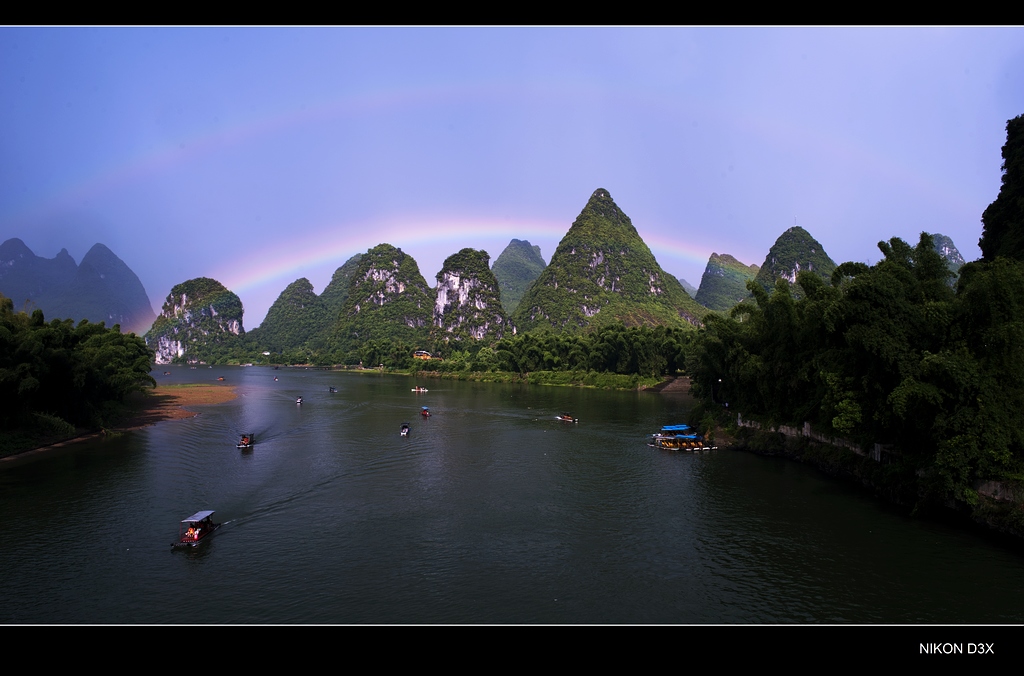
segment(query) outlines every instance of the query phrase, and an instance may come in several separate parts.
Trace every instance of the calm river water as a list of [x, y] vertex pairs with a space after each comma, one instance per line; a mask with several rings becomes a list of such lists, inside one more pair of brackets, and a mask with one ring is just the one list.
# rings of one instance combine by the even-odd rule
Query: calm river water
[[[1024, 621], [1024, 559], [971, 534], [910, 519], [865, 495], [798, 464], [725, 450], [699, 455], [658, 451], [645, 445], [645, 435], [686, 418], [687, 398], [646, 393], [427, 381], [428, 394], [412, 394], [413, 380], [399, 377], [259, 368], [174, 369], [159, 382], [212, 382], [222, 375], [241, 395], [230, 403], [205, 408], [195, 419], [165, 422], [109, 441], [84, 443], [38, 461], [0, 471], [0, 620], [18, 623], [1012, 623]], [[201, 509], [213, 509], [224, 526], [194, 551], [171, 551], [179, 520]], [[254, 431], [257, 443], [250, 453], [234, 448], [240, 434]], [[578, 426], [555, 420], [563, 410], [580, 418]], [[412, 425], [408, 439], [398, 435], [403, 421]], [[434, 413], [426, 420], [417, 413], [424, 404]]]

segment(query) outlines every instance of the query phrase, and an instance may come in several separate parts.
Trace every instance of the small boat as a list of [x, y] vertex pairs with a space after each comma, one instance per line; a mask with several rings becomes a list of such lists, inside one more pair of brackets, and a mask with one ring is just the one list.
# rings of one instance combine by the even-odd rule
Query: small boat
[[226, 379], [222, 376], [217, 378], [218, 381], [223, 381]]
[[424, 417], [429, 417], [431, 414], [429, 410], [429, 408], [424, 406], [425, 407], [421, 407], [421, 415]]
[[694, 452], [716, 450], [718, 446], [711, 446], [706, 443], [703, 436], [694, 433], [684, 434], [691, 429], [689, 425], [667, 425], [658, 433], [650, 435], [648, 445], [657, 448], [667, 450], [676, 450]]
[[411, 389], [412, 392], [420, 393], [424, 393], [429, 392], [427, 388], [420, 387], [416, 387]]
[[301, 396], [298, 396], [296, 400], [296, 404], [302, 404], [303, 402], [303, 400]]
[[564, 422], [579, 423], [578, 418], [575, 418], [569, 414], [564, 413], [556, 417], [557, 419]]
[[173, 548], [186, 547], [195, 547], [208, 536], [222, 525], [212, 521], [213, 510], [204, 510], [197, 513], [181, 521], [179, 531], [179, 540], [171, 544]]
[[333, 387], [329, 387], [329, 392], [332, 393], [337, 393], [337, 389], [336, 388], [332, 386]]
[[402, 437], [407, 437], [409, 434], [410, 428], [409, 423], [403, 423], [401, 427], [401, 431], [400, 433]]
[[247, 434], [242, 436], [239, 442], [236, 447], [239, 449], [251, 449], [254, 445], [254, 434]]

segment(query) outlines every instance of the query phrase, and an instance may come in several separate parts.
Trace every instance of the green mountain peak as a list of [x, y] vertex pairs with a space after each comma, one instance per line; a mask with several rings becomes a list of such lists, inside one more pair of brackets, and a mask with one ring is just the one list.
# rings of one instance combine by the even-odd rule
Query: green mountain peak
[[498, 282], [488, 265], [490, 255], [485, 251], [466, 248], [447, 258], [441, 271], [437, 274], [436, 299], [433, 316], [438, 336], [445, 340], [483, 339], [488, 338], [498, 340], [512, 330], [501, 304]]
[[698, 322], [706, 311], [688, 296], [676, 278], [664, 272], [626, 214], [618, 207], [607, 190], [600, 188], [594, 192], [556, 249], [549, 264], [525, 294], [513, 317], [513, 322], [520, 331], [546, 327], [556, 330], [577, 331], [620, 322], [628, 326], [651, 325], [681, 326]]
[[352, 274], [349, 289], [336, 326], [335, 335], [345, 349], [370, 340], [393, 338], [413, 342], [425, 341], [429, 334], [434, 304], [434, 293], [428, 286], [413, 258], [394, 246], [384, 243], [371, 248], [359, 258], [357, 267]]
[[754, 279], [760, 269], [755, 265], [747, 266], [729, 254], [712, 253], [702, 277], [700, 287], [694, 299], [702, 305], [712, 310], [725, 311], [730, 309], [739, 302], [750, 295], [746, 287], [748, 281]]
[[242, 323], [244, 310], [240, 298], [215, 279], [202, 277], [193, 279], [174, 286], [166, 299], [161, 312], [145, 337], [147, 345], [156, 352], [157, 364], [183, 361], [207, 360], [221, 347], [233, 343], [245, 333]]
[[[931, 235], [933, 240], [934, 248], [946, 262], [947, 266], [954, 275], [958, 275], [960, 268], [966, 263], [950, 237], [937, 233]], [[955, 285], [955, 276], [951, 283]]]
[[502, 306], [509, 315], [514, 312], [523, 296], [532, 283], [537, 279], [547, 264], [543, 258], [539, 246], [530, 244], [527, 240], [512, 239], [495, 261], [491, 269], [500, 287]]
[[259, 351], [268, 350], [274, 352], [281, 352], [287, 349], [303, 345], [324, 325], [326, 313], [321, 300], [315, 293], [311, 282], [306, 278], [300, 278], [284, 289], [269, 310], [260, 326], [248, 332], [248, 339]]
[[[828, 255], [820, 243], [801, 227], [795, 226], [785, 231], [774, 243], [754, 280], [768, 291], [773, 290], [778, 279], [784, 279], [794, 285], [799, 271], [811, 271], [829, 281], [836, 264]], [[799, 287], [794, 287], [793, 291], [798, 297], [801, 293]]]

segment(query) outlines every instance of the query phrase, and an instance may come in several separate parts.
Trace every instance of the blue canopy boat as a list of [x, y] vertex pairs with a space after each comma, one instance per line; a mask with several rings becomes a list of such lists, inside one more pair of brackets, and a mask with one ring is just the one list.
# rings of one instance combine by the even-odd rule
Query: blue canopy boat
[[663, 426], [660, 432], [650, 435], [648, 445], [656, 448], [668, 450], [699, 451], [716, 450], [718, 446], [710, 446], [706, 444], [703, 436], [694, 433], [686, 434], [682, 433], [692, 429], [689, 425], [681, 424]]

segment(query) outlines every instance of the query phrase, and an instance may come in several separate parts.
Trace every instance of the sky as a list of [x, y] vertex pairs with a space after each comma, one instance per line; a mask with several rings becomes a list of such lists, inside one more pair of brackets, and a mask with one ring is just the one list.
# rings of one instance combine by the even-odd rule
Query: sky
[[795, 224], [809, 231], [836, 262], [879, 260], [878, 241], [898, 237], [915, 244], [922, 231], [949, 235], [967, 261], [980, 257], [981, 213], [998, 195], [1006, 121], [1024, 113], [1024, 28], [44, 28], [0, 27], [0, 241], [20, 237], [37, 255], [52, 258], [64, 247], [78, 262], [97, 241], [107, 245], [139, 276], [157, 312], [174, 285], [195, 277], [214, 277], [242, 298], [245, 329], [255, 328], [285, 286], [305, 276], [320, 294], [336, 268], [354, 255], [385, 241], [412, 255], [431, 287], [446, 257], [465, 247], [487, 250], [493, 262], [513, 237], [539, 245], [546, 261], [596, 188], [607, 189], [667, 271], [697, 286], [713, 251], [759, 266], [777, 237]]

